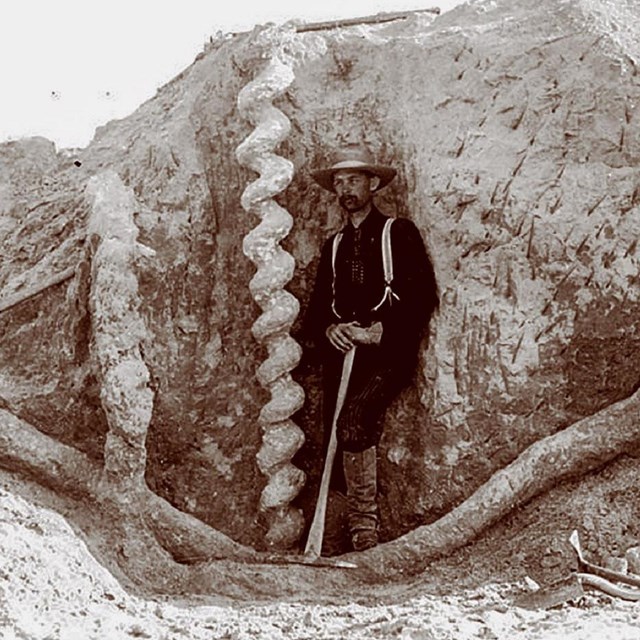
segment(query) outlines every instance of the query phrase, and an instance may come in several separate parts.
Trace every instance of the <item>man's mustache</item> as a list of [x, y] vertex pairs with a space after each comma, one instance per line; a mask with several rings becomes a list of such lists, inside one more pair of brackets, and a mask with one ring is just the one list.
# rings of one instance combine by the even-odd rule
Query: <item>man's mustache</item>
[[351, 203], [356, 203], [357, 201], [357, 197], [352, 195], [345, 195], [339, 197], [339, 201], [340, 205], [344, 206]]

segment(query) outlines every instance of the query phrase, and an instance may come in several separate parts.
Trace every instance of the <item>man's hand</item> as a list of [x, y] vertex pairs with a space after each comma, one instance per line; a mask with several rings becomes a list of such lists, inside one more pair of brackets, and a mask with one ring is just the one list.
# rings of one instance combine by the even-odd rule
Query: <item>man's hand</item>
[[355, 323], [340, 323], [331, 325], [327, 328], [326, 333], [327, 337], [332, 345], [337, 349], [345, 353], [349, 351], [354, 345], [354, 341], [351, 334], [351, 329], [354, 327]]
[[333, 346], [339, 350], [346, 353], [356, 344], [379, 345], [382, 337], [383, 329], [382, 325], [379, 321], [368, 328], [363, 328], [356, 322], [350, 323], [342, 323], [330, 325], [325, 333]]
[[377, 322], [367, 328], [362, 328], [356, 322], [350, 329], [352, 341], [358, 344], [375, 345], [379, 345], [383, 334], [383, 327], [381, 322]]

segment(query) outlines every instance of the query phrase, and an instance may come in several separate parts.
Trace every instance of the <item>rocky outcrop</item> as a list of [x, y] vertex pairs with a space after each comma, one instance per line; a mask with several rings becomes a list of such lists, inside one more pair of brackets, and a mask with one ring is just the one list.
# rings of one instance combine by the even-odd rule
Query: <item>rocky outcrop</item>
[[[286, 37], [299, 53], [295, 76], [273, 103], [291, 122], [291, 130], [275, 152], [293, 163], [293, 180], [269, 193], [295, 218], [293, 228], [276, 236], [297, 265], [288, 289], [306, 307], [322, 241], [342, 223], [335, 201], [312, 184], [307, 170], [322, 163], [336, 144], [363, 138], [382, 160], [398, 167], [398, 179], [378, 196], [381, 210], [411, 218], [421, 230], [434, 262], [442, 303], [425, 344], [414, 384], [389, 410], [379, 457], [383, 535], [391, 539], [442, 516], [537, 441], [631, 394], [638, 385], [636, 361], [640, 349], [637, 227], [639, 222], [640, 94], [630, 4], [622, 0], [543, 1], [501, 0], [467, 4], [438, 18], [422, 14], [387, 23], [305, 33], [288, 29], [219, 38], [185, 71], [130, 117], [101, 128], [87, 149], [57, 154], [41, 140], [2, 145], [0, 228], [3, 246], [0, 270], [0, 388], [2, 406], [45, 433], [103, 463], [104, 445], [115, 428], [104, 401], [104, 367], [98, 354], [90, 300], [95, 287], [86, 264], [86, 236], [91, 207], [84, 195], [89, 180], [106, 169], [114, 171], [131, 197], [130, 212], [141, 242], [156, 255], [127, 263], [138, 288], [132, 309], [137, 329], [129, 335], [146, 407], [146, 481], [159, 495], [244, 544], [263, 546], [271, 527], [269, 507], [288, 504], [300, 482], [287, 482], [275, 503], [265, 502], [272, 470], [289, 464], [301, 437], [292, 428], [281, 442], [259, 416], [270, 400], [254, 378], [266, 355], [251, 333], [258, 314], [249, 286], [255, 272], [242, 247], [255, 221], [241, 209], [241, 193], [256, 176], [240, 166], [234, 153], [253, 128], [237, 107], [237, 97]], [[293, 375], [308, 395], [304, 409], [292, 417], [307, 437], [294, 462], [309, 478], [295, 504], [310, 514], [320, 469], [322, 437], [318, 430], [317, 370], [306, 361]], [[41, 282], [58, 274], [68, 276], [43, 290]], [[273, 445], [287, 453], [273, 459], [265, 453]], [[292, 273], [289, 259], [278, 291]], [[296, 359], [293, 346], [284, 376]]]

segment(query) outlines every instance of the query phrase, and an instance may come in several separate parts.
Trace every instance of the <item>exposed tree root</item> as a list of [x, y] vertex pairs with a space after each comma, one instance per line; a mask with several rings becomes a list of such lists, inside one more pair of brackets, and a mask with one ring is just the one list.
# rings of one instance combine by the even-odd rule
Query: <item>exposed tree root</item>
[[68, 496], [91, 501], [107, 512], [116, 509], [122, 512], [129, 512], [131, 516], [147, 527], [164, 549], [176, 560], [195, 557], [213, 559], [226, 558], [249, 559], [254, 555], [251, 551], [199, 520], [177, 509], [143, 485], [134, 492], [122, 493], [121, 487], [113, 486], [107, 479], [102, 468], [83, 453], [46, 435], [7, 411], [0, 409], [0, 465], [10, 470], [18, 471], [48, 488]]
[[165, 500], [148, 489], [145, 493], [143, 517], [145, 523], [152, 532], [162, 547], [168, 550], [177, 562], [192, 563], [197, 561], [228, 558], [236, 559], [240, 561], [250, 560], [257, 555], [252, 550], [234, 541], [196, 518], [177, 509]]
[[46, 435], [8, 411], [0, 408], [0, 465], [7, 469], [17, 471], [62, 494], [77, 498], [95, 497], [98, 493], [98, 483], [100, 476], [100, 466], [79, 451], [61, 443]]
[[[358, 578], [355, 574], [348, 576], [344, 572], [296, 565], [266, 565], [272, 558], [239, 544], [197, 519], [175, 508], [146, 487], [122, 492], [122, 486], [110, 482], [103, 468], [78, 450], [57, 441], [5, 410], [0, 409], [0, 466], [36, 483], [60, 497], [72, 498], [66, 515], [82, 533], [91, 550], [124, 584], [144, 593], [183, 595], [207, 594], [219, 598], [266, 600], [291, 597], [300, 600], [320, 600], [345, 594]], [[318, 594], [318, 571], [323, 571], [324, 593]]]
[[460, 505], [434, 523], [418, 528], [399, 539], [373, 549], [360, 557], [366, 559], [367, 572], [372, 579], [398, 574], [412, 574], [422, 572], [431, 561], [471, 542], [483, 531], [506, 515], [512, 510], [563, 481], [595, 470], [632, 448], [640, 441], [640, 389], [633, 395], [575, 423], [562, 431], [538, 441], [522, 452], [516, 460], [495, 474]]
[[[131, 548], [117, 562], [122, 572], [132, 579], [129, 571], [135, 566], [136, 579], [147, 588], [165, 591], [177, 588], [184, 593], [205, 593], [241, 597], [251, 592], [254, 597], [331, 597], [368, 582], [420, 573], [432, 561], [471, 542], [484, 530], [518, 506], [563, 481], [597, 469], [635, 446], [640, 440], [640, 390], [633, 395], [530, 446], [512, 463], [496, 473], [472, 495], [440, 520], [419, 528], [397, 540], [351, 557], [358, 566], [357, 570], [318, 569], [295, 565], [267, 566], [267, 557], [236, 543], [220, 532], [175, 508], [147, 488], [123, 496], [107, 482], [101, 468], [79, 451], [56, 441], [4, 410], [0, 410], [0, 465], [28, 476], [57, 492], [95, 503], [105, 518], [115, 517], [115, 527]], [[322, 594], [317, 594], [319, 570], [323, 572]], [[145, 567], [154, 557], [159, 566]]]

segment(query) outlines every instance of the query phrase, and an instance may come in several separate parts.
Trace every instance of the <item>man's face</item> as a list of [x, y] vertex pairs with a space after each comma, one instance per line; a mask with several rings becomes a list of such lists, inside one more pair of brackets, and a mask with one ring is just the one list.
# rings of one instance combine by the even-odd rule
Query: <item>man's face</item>
[[359, 211], [365, 208], [371, 201], [373, 193], [378, 185], [379, 179], [376, 177], [362, 171], [350, 169], [345, 169], [335, 172], [333, 179], [333, 184], [340, 206], [349, 213]]

